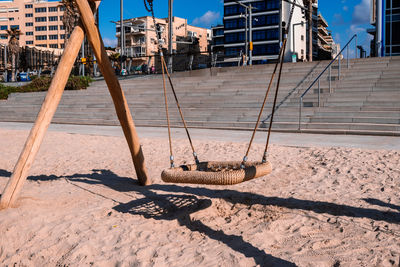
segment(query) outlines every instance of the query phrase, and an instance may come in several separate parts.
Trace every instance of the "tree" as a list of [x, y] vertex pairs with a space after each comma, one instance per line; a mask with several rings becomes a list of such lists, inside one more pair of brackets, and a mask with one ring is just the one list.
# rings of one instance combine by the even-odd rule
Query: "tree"
[[23, 34], [19, 29], [15, 28], [10, 28], [12, 29], [7, 30], [7, 34], [10, 38], [9, 43], [8, 42], [9, 49], [12, 59], [12, 73], [11, 80], [14, 81], [15, 81], [16, 61], [16, 57], [20, 51], [19, 40], [19, 36]]
[[79, 13], [77, 7], [77, 6], [74, 0], [61, 0], [60, 6], [65, 8], [62, 21], [65, 28], [65, 41], [63, 42], [66, 42], [72, 32], [74, 28], [77, 24], [79, 20]]

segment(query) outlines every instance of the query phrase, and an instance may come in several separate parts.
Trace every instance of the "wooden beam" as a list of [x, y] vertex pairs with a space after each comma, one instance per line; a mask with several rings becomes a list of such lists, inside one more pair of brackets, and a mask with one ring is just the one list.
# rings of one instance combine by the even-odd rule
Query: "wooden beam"
[[81, 15], [81, 19], [86, 31], [87, 37], [95, 54], [96, 58], [106, 82], [115, 106], [116, 112], [121, 125], [131, 153], [138, 179], [141, 185], [150, 185], [151, 181], [147, 173], [144, 160], [144, 156], [142, 150], [132, 117], [123, 91], [121, 87], [110, 62], [98, 29], [95, 23], [95, 19], [89, 5], [88, 0], [77, 0], [76, 2]]
[[38, 116], [17, 162], [12, 175], [5, 188], [0, 200], [0, 209], [12, 206], [15, 202], [21, 190], [26, 179], [31, 166], [43, 140], [44, 136], [55, 113], [62, 96], [66, 84], [84, 38], [84, 31], [82, 26], [78, 25], [73, 31], [67, 44], [58, 67]]

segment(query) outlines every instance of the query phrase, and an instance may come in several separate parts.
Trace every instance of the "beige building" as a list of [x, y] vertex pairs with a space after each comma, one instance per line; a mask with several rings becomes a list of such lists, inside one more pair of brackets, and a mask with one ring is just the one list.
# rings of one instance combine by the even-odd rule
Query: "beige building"
[[327, 29], [329, 25], [328, 24], [327, 22], [321, 14], [319, 14], [318, 17], [318, 57], [320, 60], [327, 59], [333, 59], [340, 51], [340, 45], [335, 43], [332, 37], [331, 32]]
[[[135, 66], [148, 62], [148, 57], [157, 54], [157, 38], [155, 28], [152, 17], [147, 16], [124, 20], [125, 36], [125, 55], [132, 58], [132, 65]], [[198, 47], [201, 52], [207, 51], [208, 39], [208, 34], [207, 29], [188, 25], [187, 20], [179, 17], [173, 17], [173, 50], [178, 53], [185, 52], [185, 48], [190, 44], [191, 40], [196, 39], [198, 40]], [[157, 18], [155, 23], [159, 24], [162, 32], [162, 47], [168, 50], [168, 19], [161, 19]], [[121, 34], [120, 23], [118, 20], [116, 30], [116, 35], [118, 39], [118, 43], [117, 50], [120, 51], [121, 43]], [[150, 62], [151, 66], [154, 63]]]
[[63, 48], [64, 46], [65, 32], [62, 20], [64, 9], [61, 7], [59, 2], [51, 2], [44, 0], [16, 0], [12, 1], [0, 1], [0, 44], [8, 44], [8, 40], [6, 29], [17, 28], [24, 34], [20, 36], [20, 46], [33, 46], [49, 48]]

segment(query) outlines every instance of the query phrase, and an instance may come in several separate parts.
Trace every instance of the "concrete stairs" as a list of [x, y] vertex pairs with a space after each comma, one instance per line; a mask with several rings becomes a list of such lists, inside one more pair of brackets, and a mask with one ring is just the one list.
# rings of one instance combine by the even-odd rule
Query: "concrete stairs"
[[[351, 60], [348, 70], [343, 63], [341, 70], [341, 80], [337, 79], [337, 66], [332, 67], [331, 92], [328, 88], [329, 82], [327, 77], [321, 78], [321, 90], [320, 107], [318, 107], [318, 91], [316, 86], [305, 96], [300, 128], [305, 132], [354, 133], [399, 135], [400, 105], [399, 73], [400, 59], [395, 58]], [[235, 129], [253, 129], [274, 67], [274, 65], [259, 65], [255, 66], [209, 69], [174, 74], [173, 81], [189, 127]], [[100, 125], [119, 125], [112, 101], [104, 81], [93, 82], [88, 90], [78, 91], [65, 91], [54, 118], [53, 123]], [[299, 97], [329, 62], [322, 61], [309, 63], [288, 63], [284, 65], [280, 91], [278, 95], [279, 108], [274, 119], [274, 130], [283, 131], [298, 131], [299, 117]], [[166, 126], [166, 120], [161, 76], [155, 75], [140, 78], [120, 80], [137, 126]], [[0, 101], [0, 121], [33, 122], [36, 118], [46, 93], [34, 93], [12, 94], [7, 101]], [[174, 127], [183, 127], [168, 85], [168, 94], [171, 122]], [[274, 86], [263, 114], [263, 120], [271, 114]], [[263, 126], [269, 125], [267, 120]]]
[[[337, 82], [333, 90], [329, 92], [326, 82], [321, 83], [322, 92], [321, 97], [320, 107], [318, 107], [318, 90], [311, 90], [305, 98], [303, 110], [314, 110], [311, 114], [307, 115], [301, 126], [302, 131], [309, 132], [323, 132], [347, 134], [400, 135], [400, 58], [389, 58], [377, 59], [377, 58], [353, 60], [349, 69], [343, 67], [341, 80]], [[296, 102], [295, 98], [290, 101]]]

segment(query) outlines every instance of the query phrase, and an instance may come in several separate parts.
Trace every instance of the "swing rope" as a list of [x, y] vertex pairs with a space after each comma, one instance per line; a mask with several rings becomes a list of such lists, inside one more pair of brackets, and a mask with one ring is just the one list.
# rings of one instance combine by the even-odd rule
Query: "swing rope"
[[161, 40], [161, 32], [157, 25], [155, 17], [153, 4], [153, 0], [144, 0], [145, 7], [147, 11], [151, 13], [154, 26], [157, 34], [158, 42], [158, 53], [160, 54], [160, 58], [162, 71], [164, 92], [164, 96], [166, 113], [167, 119], [169, 139], [170, 155], [170, 164], [172, 169], [174, 166], [174, 158], [173, 153], [171, 133], [171, 129], [168, 105], [167, 92], [165, 78], [165, 74], [167, 75], [174, 97], [182, 122], [192, 150], [194, 159], [197, 165], [200, 163], [191, 138], [179, 101], [169, 72], [164, 57], [160, 40]]
[[276, 105], [277, 101], [277, 97], [279, 92], [281, 77], [283, 65], [283, 59], [286, 48], [287, 38], [285, 38], [283, 44], [282, 63], [280, 64], [280, 68], [277, 85], [275, 94], [271, 117], [270, 122], [266, 144], [265, 149], [263, 155], [262, 161], [263, 163], [267, 161], [267, 156], [269, 145], [272, 128]]
[[281, 55], [283, 51], [283, 49], [280, 49], [279, 58], [279, 59], [275, 65], [273, 73], [270, 79], [269, 85], [265, 95], [263, 103], [259, 113], [257, 121], [250, 140], [249, 145], [246, 152], [245, 156], [243, 157], [242, 166], [246, 163], [252, 146], [255, 136], [259, 126], [264, 109], [269, 95], [270, 90], [272, 86], [273, 81], [275, 77], [278, 66], [281, 60]]
[[291, 11], [288, 25], [286, 30], [284, 27], [285, 34], [284, 40], [280, 49], [279, 53], [278, 60], [275, 65], [273, 73], [270, 79], [269, 85], [265, 95], [264, 100], [259, 113], [247, 150], [245, 155], [242, 161], [241, 168], [244, 168], [246, 162], [247, 162], [250, 151], [256, 134], [258, 130], [262, 114], [264, 110], [275, 75], [279, 65], [280, 67], [278, 78], [273, 105], [271, 118], [269, 127], [267, 140], [264, 152], [263, 154], [262, 163], [267, 163], [267, 156], [269, 144], [273, 122], [277, 100], [278, 93], [280, 88], [281, 74], [282, 76], [283, 61], [286, 49], [287, 40], [292, 18], [293, 16], [295, 5], [293, 5]]
[[200, 163], [198, 159], [197, 154], [195, 151], [195, 149], [189, 132], [186, 121], [185, 121], [184, 117], [178, 98], [170, 75], [168, 71], [166, 63], [164, 57], [162, 57], [162, 62], [166, 73], [170, 83], [171, 89], [173, 93], [178, 110], [182, 121], [188, 138], [193, 154], [196, 164], [198, 164]]
[[280, 68], [277, 85], [275, 95], [270, 122], [267, 139], [262, 161], [262, 162], [266, 162], [267, 160], [267, 156], [272, 128], [274, 116], [276, 111], [277, 97], [279, 92], [282, 73], [283, 65], [283, 59], [285, 54], [287, 41], [290, 30], [290, 27], [294, 12], [297, 0], [294, 0], [294, 4], [292, 6], [291, 12], [289, 18], [289, 19], [286, 30], [284, 27], [284, 40], [281, 49], [283, 48], [283, 52], [281, 56], [281, 63]]
[[170, 123], [169, 111], [167, 95], [166, 84], [164, 72], [164, 68], [162, 68], [163, 87], [163, 91], [164, 95], [165, 105], [166, 115], [168, 127], [169, 148], [170, 152], [170, 165], [172, 169], [174, 166], [174, 160], [172, 144], [171, 130]]

